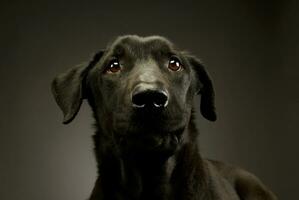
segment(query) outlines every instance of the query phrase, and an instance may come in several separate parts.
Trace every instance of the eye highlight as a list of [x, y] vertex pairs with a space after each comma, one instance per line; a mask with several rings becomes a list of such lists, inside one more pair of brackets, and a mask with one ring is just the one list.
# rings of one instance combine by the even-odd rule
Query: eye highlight
[[110, 61], [107, 66], [105, 72], [110, 73], [115, 73], [121, 70], [121, 66], [119, 61], [118, 59], [114, 59]]
[[181, 71], [182, 69], [182, 65], [179, 59], [178, 58], [173, 56], [174, 57], [171, 57], [168, 64], [168, 68], [173, 71]]

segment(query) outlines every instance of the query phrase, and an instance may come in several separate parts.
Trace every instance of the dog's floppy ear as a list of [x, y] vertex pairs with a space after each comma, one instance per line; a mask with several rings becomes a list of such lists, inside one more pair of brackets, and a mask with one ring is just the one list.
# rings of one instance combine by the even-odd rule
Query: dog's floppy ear
[[96, 53], [92, 60], [88, 63], [79, 65], [71, 69], [66, 72], [59, 75], [53, 80], [52, 85], [52, 92], [58, 105], [62, 111], [64, 116], [63, 123], [66, 124], [72, 121], [75, 117], [78, 112], [84, 98], [86, 98], [85, 93], [85, 79], [89, 70], [98, 62], [103, 55], [104, 51], [99, 51], [101, 52]]
[[198, 86], [198, 94], [201, 94], [201, 99], [200, 110], [202, 115], [207, 119], [211, 121], [216, 121], [217, 118], [215, 106], [215, 95], [212, 80], [211, 80], [209, 75], [205, 68], [202, 64], [200, 60], [193, 56], [188, 56], [188, 59], [190, 63], [193, 67], [196, 73], [196, 75], [199, 80], [202, 86]]

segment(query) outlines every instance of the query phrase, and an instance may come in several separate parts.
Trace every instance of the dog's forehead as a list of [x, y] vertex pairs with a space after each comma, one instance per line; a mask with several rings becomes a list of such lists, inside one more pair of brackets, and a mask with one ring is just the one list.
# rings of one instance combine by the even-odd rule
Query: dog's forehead
[[114, 53], [112, 54], [122, 55], [126, 53], [133, 54], [131, 55], [146, 56], [155, 52], [161, 53], [165, 53], [170, 52], [174, 50], [174, 46], [169, 40], [165, 38], [160, 36], [155, 36], [143, 37], [132, 35], [128, 35], [130, 36], [122, 36], [118, 38], [114, 41], [110, 47], [110, 50]]

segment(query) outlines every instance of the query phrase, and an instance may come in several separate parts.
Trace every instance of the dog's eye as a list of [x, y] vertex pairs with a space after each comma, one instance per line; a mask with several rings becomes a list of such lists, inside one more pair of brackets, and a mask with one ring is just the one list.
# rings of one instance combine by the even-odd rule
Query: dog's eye
[[106, 72], [111, 73], [115, 73], [121, 70], [121, 67], [119, 61], [116, 59], [115, 59], [111, 61], [110, 62], [107, 67]]
[[168, 68], [173, 71], [180, 71], [182, 69], [182, 65], [178, 58], [174, 57], [171, 57], [168, 64]]

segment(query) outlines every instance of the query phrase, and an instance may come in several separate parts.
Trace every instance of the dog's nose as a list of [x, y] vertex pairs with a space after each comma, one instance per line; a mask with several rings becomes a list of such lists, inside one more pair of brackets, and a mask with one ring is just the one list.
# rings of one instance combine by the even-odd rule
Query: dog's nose
[[140, 108], [148, 107], [157, 108], [163, 108], [167, 106], [168, 102], [168, 95], [166, 91], [165, 90], [150, 88], [137, 87], [133, 92], [132, 95], [132, 103], [133, 107]]

